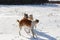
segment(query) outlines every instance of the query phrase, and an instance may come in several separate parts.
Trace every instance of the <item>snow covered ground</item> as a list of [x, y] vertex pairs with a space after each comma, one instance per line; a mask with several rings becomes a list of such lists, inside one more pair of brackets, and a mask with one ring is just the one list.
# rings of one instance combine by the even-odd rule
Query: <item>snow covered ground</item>
[[[60, 40], [60, 4], [49, 4], [51, 5], [47, 4], [49, 5], [8, 5], [10, 6], [6, 5], [0, 5], [0, 40]], [[29, 35], [25, 33], [25, 32], [22, 28], [21, 34], [24, 36], [19, 36], [19, 29], [18, 24], [16, 20], [19, 19], [21, 19], [23, 16], [25, 12], [30, 15], [31, 14], [33, 14], [34, 19], [39, 19], [39, 22], [35, 31], [37, 35], [37, 38], [35, 39], [32, 37], [31, 32]]]

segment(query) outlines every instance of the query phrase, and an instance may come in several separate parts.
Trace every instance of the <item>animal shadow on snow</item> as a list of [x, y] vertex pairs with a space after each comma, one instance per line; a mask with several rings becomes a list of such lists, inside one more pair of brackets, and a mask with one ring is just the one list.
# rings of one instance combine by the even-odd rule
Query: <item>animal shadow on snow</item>
[[[34, 30], [36, 33], [38, 35], [48, 39], [49, 40], [55, 40], [57, 39], [43, 32], [40, 32], [36, 30]], [[45, 39], [38, 37], [34, 39], [35, 38], [31, 37], [30, 40], [45, 40]]]

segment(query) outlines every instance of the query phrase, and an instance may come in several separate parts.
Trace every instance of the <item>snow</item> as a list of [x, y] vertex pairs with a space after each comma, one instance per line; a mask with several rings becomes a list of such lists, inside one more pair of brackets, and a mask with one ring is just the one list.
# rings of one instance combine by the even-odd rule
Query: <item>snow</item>
[[[0, 40], [60, 40], [60, 4], [48, 4], [50, 5], [46, 4], [48, 5], [0, 5]], [[22, 31], [21, 32], [22, 36], [19, 35], [19, 29], [18, 24], [16, 20], [19, 19], [19, 20], [22, 19], [23, 16], [25, 12], [30, 15], [31, 14], [33, 14], [34, 19], [39, 19], [39, 22], [36, 29], [34, 30], [37, 35], [37, 38], [35, 39], [32, 37], [31, 32], [29, 35], [27, 34], [26, 33], [22, 28]], [[53, 5], [53, 6], [52, 7], [52, 5]], [[55, 7], [55, 5], [56, 5], [56, 6]]]

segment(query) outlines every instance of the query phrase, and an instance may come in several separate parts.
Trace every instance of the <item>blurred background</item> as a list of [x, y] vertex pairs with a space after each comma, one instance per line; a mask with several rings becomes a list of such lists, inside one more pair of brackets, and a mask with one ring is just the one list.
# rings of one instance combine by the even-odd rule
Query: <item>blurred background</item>
[[0, 5], [3, 4], [5, 5], [6, 4], [16, 5], [17, 3], [17, 5], [22, 4], [39, 4], [50, 3], [60, 3], [60, 0], [0, 0]]

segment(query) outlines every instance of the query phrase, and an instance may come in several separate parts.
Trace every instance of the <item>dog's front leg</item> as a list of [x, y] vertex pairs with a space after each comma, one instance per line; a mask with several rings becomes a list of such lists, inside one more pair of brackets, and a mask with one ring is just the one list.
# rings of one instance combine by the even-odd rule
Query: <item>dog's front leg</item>
[[33, 28], [31, 30], [33, 37], [33, 38], [37, 38], [33, 35], [35, 35]]

